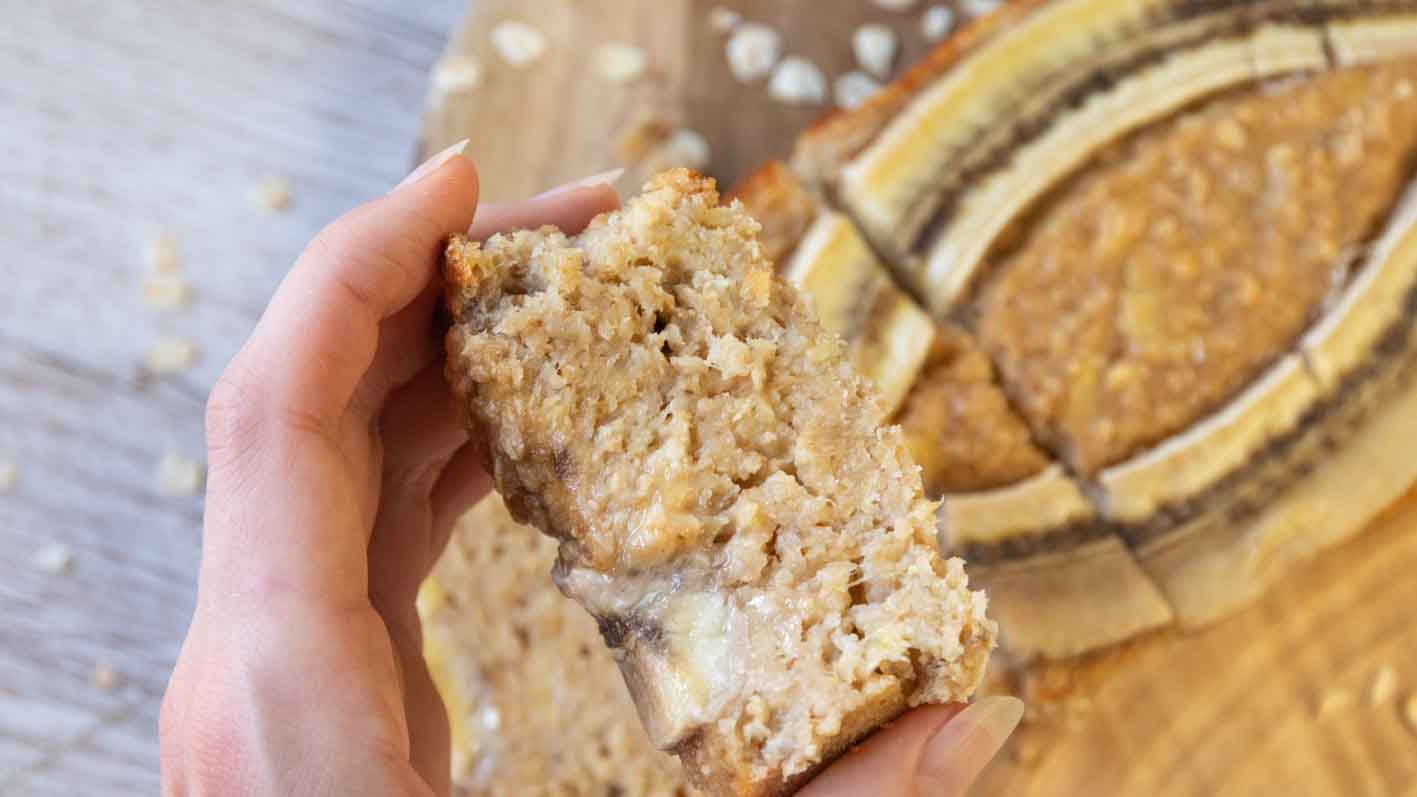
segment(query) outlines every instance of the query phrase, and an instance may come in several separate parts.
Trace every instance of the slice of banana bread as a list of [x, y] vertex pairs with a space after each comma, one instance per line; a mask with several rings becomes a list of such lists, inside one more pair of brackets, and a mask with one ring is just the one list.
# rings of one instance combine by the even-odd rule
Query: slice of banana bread
[[456, 239], [447, 251], [448, 304], [455, 321], [448, 337], [448, 376], [475, 432], [486, 441], [496, 482], [514, 515], [560, 540], [556, 583], [595, 617], [620, 666], [652, 742], [679, 755], [689, 776], [710, 795], [774, 795], [787, 793], [865, 734], [915, 704], [964, 700], [977, 687], [996, 634], [983, 593], [969, 592], [961, 560], [944, 560], [936, 550], [934, 511], [897, 427], [883, 427], [882, 401], [845, 361], [842, 342], [820, 329], [796, 291], [777, 279], [756, 238], [759, 226], [736, 204], [721, 207], [712, 181], [680, 169], [658, 176], [621, 211], [600, 217], [574, 239], [550, 228], [494, 237], [484, 245]]

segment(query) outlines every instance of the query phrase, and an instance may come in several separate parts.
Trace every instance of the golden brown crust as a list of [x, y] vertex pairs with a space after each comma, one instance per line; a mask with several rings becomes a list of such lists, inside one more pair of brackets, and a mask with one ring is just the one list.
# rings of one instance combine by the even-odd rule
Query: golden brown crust
[[789, 256], [795, 249], [821, 210], [820, 203], [792, 174], [786, 165], [780, 161], [771, 161], [748, 176], [729, 194], [728, 199], [740, 200], [745, 208], [763, 227], [758, 236], [765, 256], [775, 264], [779, 273], [786, 268]]

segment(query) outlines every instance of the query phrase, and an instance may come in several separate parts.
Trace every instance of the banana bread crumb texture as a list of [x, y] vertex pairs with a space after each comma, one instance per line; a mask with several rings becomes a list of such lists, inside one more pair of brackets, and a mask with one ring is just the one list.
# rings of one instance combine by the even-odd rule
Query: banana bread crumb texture
[[560, 540], [556, 582], [596, 617], [656, 747], [678, 752], [690, 777], [710, 794], [781, 794], [882, 722], [913, 705], [965, 699], [977, 686], [996, 634], [983, 594], [969, 591], [962, 563], [938, 556], [933, 511], [899, 429], [883, 426], [882, 402], [845, 360], [841, 341], [820, 329], [796, 291], [777, 279], [757, 240], [758, 226], [736, 203], [721, 207], [712, 181], [678, 169], [657, 177], [621, 211], [600, 217], [574, 239], [550, 228], [449, 245], [448, 300], [455, 322], [448, 339], [448, 376], [473, 425], [488, 443], [494, 478], [514, 515]]

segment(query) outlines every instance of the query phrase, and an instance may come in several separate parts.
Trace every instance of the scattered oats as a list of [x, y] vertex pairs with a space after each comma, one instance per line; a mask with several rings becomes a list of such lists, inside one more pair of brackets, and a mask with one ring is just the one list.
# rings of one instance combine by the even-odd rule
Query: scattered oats
[[880, 79], [889, 78], [897, 52], [898, 44], [895, 32], [886, 25], [875, 23], [860, 26], [853, 34], [853, 50], [860, 65], [870, 74]]
[[72, 570], [74, 558], [72, 551], [65, 545], [54, 543], [45, 546], [36, 551], [31, 560], [34, 568], [48, 575], [64, 575]]
[[716, 6], [708, 12], [708, 22], [711, 29], [719, 33], [731, 33], [742, 21], [742, 15], [734, 10], [721, 6]]
[[781, 54], [781, 37], [775, 30], [759, 23], [745, 23], [738, 27], [726, 43], [726, 55], [732, 73], [740, 82], [752, 82], [767, 76], [778, 62]]
[[149, 243], [147, 251], [147, 258], [150, 269], [155, 272], [172, 272], [180, 269], [180, 257], [177, 240], [171, 233], [163, 232]]
[[1412, 96], [1414, 92], [1414, 87], [1411, 81], [1403, 80], [1397, 83], [1395, 87], [1395, 92], [1399, 98], [1406, 98]]
[[914, 7], [916, 0], [874, 0], [874, 3], [881, 8], [891, 11], [907, 11]]
[[284, 177], [276, 175], [265, 177], [253, 190], [252, 197], [255, 204], [262, 209], [273, 212], [279, 212], [288, 209], [291, 203], [291, 189], [289, 181]]
[[0, 493], [5, 493], [12, 489], [18, 480], [18, 467], [15, 463], [0, 461]]
[[205, 478], [205, 466], [200, 462], [188, 458], [179, 453], [170, 452], [164, 455], [158, 466], [158, 482], [162, 491], [172, 496], [195, 496], [202, 488]]
[[1417, 734], [1417, 692], [1408, 697], [1404, 704], [1403, 710], [1404, 716], [1411, 730]]
[[172, 374], [186, 369], [194, 364], [198, 356], [198, 347], [190, 341], [172, 338], [164, 338], [157, 341], [149, 350], [144, 361], [148, 371], [158, 375]]
[[1000, 7], [1002, 3], [1001, 0], [960, 0], [959, 6], [965, 15], [971, 18], [982, 16], [992, 12]]
[[596, 70], [601, 77], [615, 83], [624, 83], [637, 79], [645, 72], [648, 58], [642, 49], [628, 44], [614, 42], [602, 45], [596, 50], [593, 57]]
[[482, 70], [480, 62], [474, 56], [463, 54], [444, 58], [435, 67], [432, 79], [434, 91], [442, 95], [449, 95], [473, 91], [481, 84]]
[[543, 33], [528, 24], [519, 21], [509, 20], [500, 23], [493, 28], [490, 34], [492, 44], [507, 65], [517, 68], [523, 68], [531, 65], [537, 61], [546, 53], [547, 41]]
[[1377, 706], [1385, 703], [1395, 695], [1398, 689], [1398, 676], [1396, 670], [1391, 665], [1383, 665], [1374, 674], [1369, 693], [1369, 701], [1371, 706]]
[[1354, 696], [1349, 690], [1335, 688], [1324, 691], [1318, 701], [1317, 712], [1319, 717], [1324, 718], [1345, 710], [1351, 707], [1355, 701]]
[[118, 686], [119, 680], [119, 676], [110, 665], [104, 663], [100, 663], [95, 666], [91, 675], [91, 680], [94, 687], [102, 691], [108, 692], [113, 690]]
[[881, 89], [881, 83], [865, 73], [855, 71], [839, 76], [835, 82], [835, 100], [837, 105], [844, 109], [853, 109], [858, 107], [862, 104], [871, 96]]
[[817, 66], [804, 58], [789, 56], [782, 61], [774, 72], [769, 85], [769, 93], [776, 99], [785, 103], [800, 105], [819, 105], [825, 100], [827, 89], [825, 76]]
[[708, 166], [711, 158], [710, 146], [705, 138], [698, 132], [687, 128], [681, 128], [672, 133], [662, 145], [645, 159], [644, 164], [646, 171], [653, 173], [680, 167], [702, 170]]
[[188, 281], [179, 274], [168, 272], [156, 272], [145, 277], [142, 289], [144, 304], [156, 309], [173, 309], [186, 305], [190, 298], [190, 287]]
[[949, 6], [937, 5], [926, 10], [922, 17], [921, 24], [922, 34], [928, 42], [937, 42], [942, 40], [948, 35], [954, 24], [954, 12]]

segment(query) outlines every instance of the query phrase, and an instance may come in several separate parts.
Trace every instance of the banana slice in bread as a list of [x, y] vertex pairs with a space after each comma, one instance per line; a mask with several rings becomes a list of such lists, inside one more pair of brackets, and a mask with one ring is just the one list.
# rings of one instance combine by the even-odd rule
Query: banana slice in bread
[[555, 582], [595, 617], [620, 666], [653, 744], [679, 755], [690, 778], [709, 795], [785, 794], [864, 735], [910, 706], [966, 699], [978, 685], [996, 633], [981, 593], [969, 591], [961, 560], [941, 558], [936, 547], [934, 513], [899, 430], [886, 425], [880, 396], [848, 364], [842, 342], [820, 328], [795, 290], [775, 277], [756, 237], [759, 227], [737, 206], [720, 206], [712, 181], [681, 170], [658, 176], [619, 212], [600, 217], [574, 239], [549, 228], [450, 244], [447, 255], [448, 377], [469, 421], [489, 446], [491, 472], [512, 513], [559, 540]]

